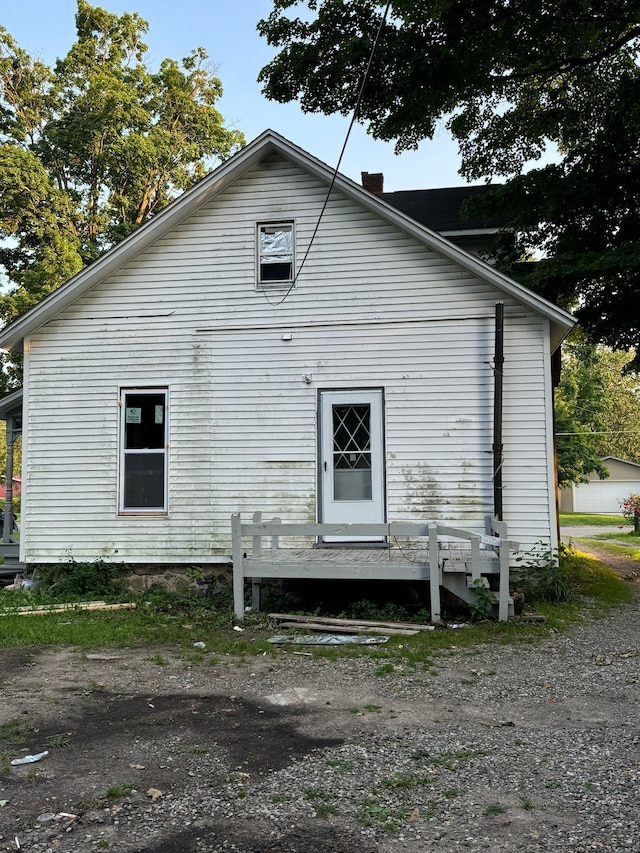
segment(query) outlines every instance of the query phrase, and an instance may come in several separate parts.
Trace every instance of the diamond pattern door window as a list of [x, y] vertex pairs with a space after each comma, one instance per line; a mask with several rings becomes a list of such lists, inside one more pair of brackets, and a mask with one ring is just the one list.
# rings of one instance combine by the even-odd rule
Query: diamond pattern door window
[[359, 501], [372, 499], [371, 418], [370, 404], [358, 405], [334, 405], [332, 410], [333, 418], [333, 471], [334, 501]]

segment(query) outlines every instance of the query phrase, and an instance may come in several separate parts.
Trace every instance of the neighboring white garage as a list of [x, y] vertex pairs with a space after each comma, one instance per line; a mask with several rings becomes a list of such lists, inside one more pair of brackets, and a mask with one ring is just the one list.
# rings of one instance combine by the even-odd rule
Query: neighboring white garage
[[589, 475], [589, 482], [561, 490], [560, 503], [560, 512], [570, 512], [600, 514], [621, 514], [620, 500], [627, 497], [632, 493], [640, 495], [640, 464], [635, 463], [609, 456], [602, 459], [603, 463], [609, 471], [609, 478], [601, 481], [596, 474]]

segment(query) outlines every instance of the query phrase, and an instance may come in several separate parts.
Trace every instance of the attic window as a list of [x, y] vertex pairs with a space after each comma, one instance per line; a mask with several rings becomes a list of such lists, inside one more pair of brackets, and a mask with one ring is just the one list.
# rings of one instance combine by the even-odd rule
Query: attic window
[[266, 223], [258, 224], [257, 234], [258, 280], [258, 285], [272, 285], [282, 283], [290, 283], [293, 279], [294, 258], [293, 249], [293, 223], [288, 221], [283, 223]]

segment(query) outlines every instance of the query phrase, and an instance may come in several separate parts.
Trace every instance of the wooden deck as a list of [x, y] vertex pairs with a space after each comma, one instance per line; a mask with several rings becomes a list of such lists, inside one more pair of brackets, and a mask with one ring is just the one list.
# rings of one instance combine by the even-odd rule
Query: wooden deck
[[[391, 546], [387, 548], [288, 548], [270, 549], [258, 557], [249, 555], [243, 558], [244, 572], [246, 577], [260, 576], [264, 578], [298, 578], [331, 579], [344, 576], [350, 579], [425, 581], [430, 579], [429, 549], [404, 550]], [[461, 551], [440, 549], [439, 560], [444, 571], [465, 573], [469, 571], [469, 555]], [[481, 574], [497, 574], [500, 570], [498, 557], [491, 553], [481, 555]]]
[[[506, 539], [506, 525], [500, 521], [499, 536], [477, 534], [437, 524], [396, 523], [365, 525], [291, 524], [275, 519], [263, 523], [260, 513], [255, 513], [253, 523], [243, 524], [238, 513], [232, 516], [234, 591], [235, 618], [242, 619], [244, 615], [244, 580], [250, 578], [252, 582], [252, 606], [259, 609], [261, 579], [270, 578], [426, 581], [430, 587], [432, 620], [436, 623], [440, 618], [440, 587], [444, 586], [467, 600], [473, 600], [475, 593], [470, 587], [478, 580], [496, 574], [500, 576], [498, 603], [499, 618], [505, 622], [508, 617], [509, 595], [509, 551], [519, 547]], [[388, 541], [380, 548], [363, 542], [336, 546], [280, 547], [280, 538], [338, 537], [363, 538], [369, 536], [385, 537]], [[253, 546], [250, 553], [245, 552], [242, 541], [250, 536]], [[433, 570], [430, 555], [436, 555]], [[263, 539], [268, 540], [269, 547], [263, 547]]]

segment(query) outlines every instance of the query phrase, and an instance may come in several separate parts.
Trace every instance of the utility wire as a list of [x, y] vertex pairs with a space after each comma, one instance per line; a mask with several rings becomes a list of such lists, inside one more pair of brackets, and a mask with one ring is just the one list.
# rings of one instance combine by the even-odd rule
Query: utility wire
[[597, 431], [575, 432], [556, 432], [555, 436], [573, 436], [582, 435], [586, 436], [595, 435], [607, 435], [630, 434], [637, 434], [638, 430], [609, 430], [607, 431]]
[[298, 279], [305, 264], [312, 246], [314, 242], [336, 180], [352, 129], [357, 119], [358, 112], [362, 99], [380, 36], [388, 15], [392, 0], [388, 0], [374, 39], [368, 61], [362, 80], [351, 120], [345, 138], [324, 202], [305, 253], [299, 268], [286, 293], [278, 302], [274, 302], [269, 299], [267, 293], [262, 289], [266, 299], [269, 304], [276, 307], [283, 304], [290, 294]]

